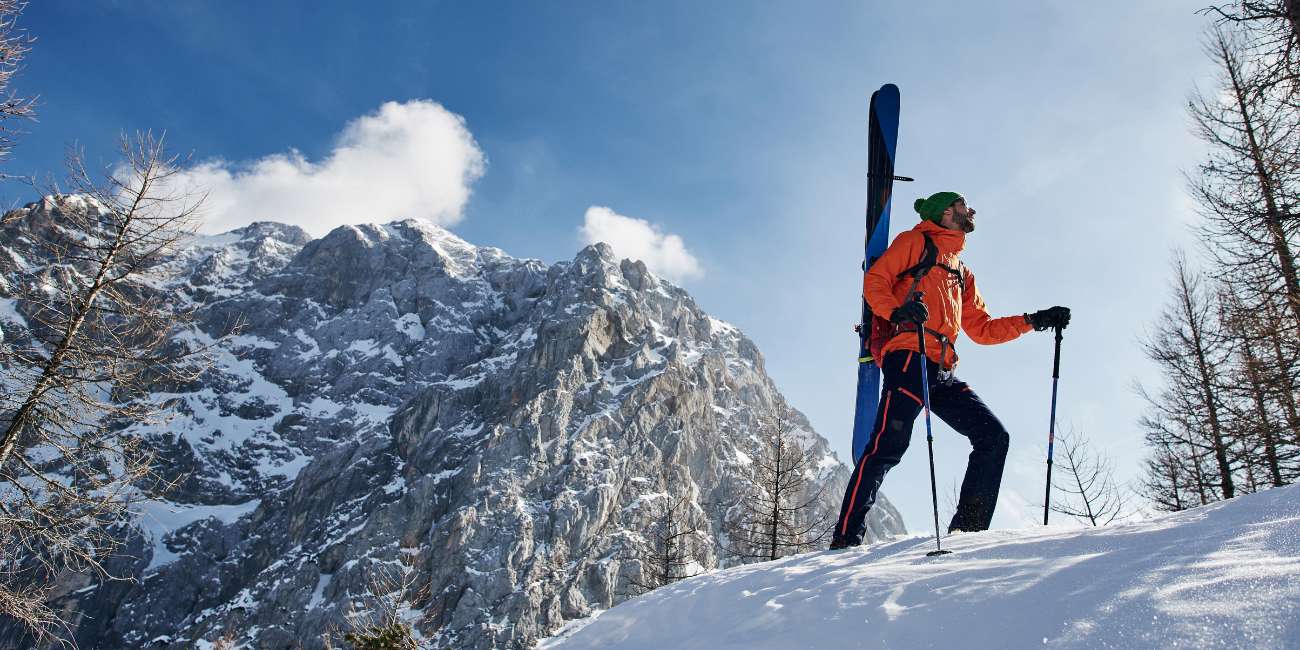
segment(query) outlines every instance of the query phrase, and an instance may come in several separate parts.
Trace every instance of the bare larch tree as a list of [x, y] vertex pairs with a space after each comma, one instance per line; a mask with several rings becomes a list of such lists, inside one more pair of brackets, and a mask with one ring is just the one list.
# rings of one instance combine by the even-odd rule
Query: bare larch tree
[[1159, 447], [1153, 449], [1144, 462], [1144, 474], [1141, 479], [1142, 494], [1154, 504], [1157, 509], [1172, 512], [1181, 511], [1198, 504], [1202, 505], [1207, 502], [1202, 489], [1199, 500], [1196, 499], [1196, 489], [1188, 478], [1192, 474], [1188, 470], [1188, 464], [1193, 461], [1182, 451], [1166, 440], [1162, 440]]
[[1230, 3], [1220, 3], [1206, 8], [1201, 12], [1215, 18], [1218, 25], [1230, 25], [1242, 34], [1245, 53], [1257, 67], [1260, 87], [1278, 94], [1294, 105], [1300, 90], [1300, 0], [1237, 0]]
[[89, 174], [75, 150], [68, 157], [70, 194], [51, 194], [40, 209], [16, 210], [5, 217], [0, 255], [0, 294], [25, 321], [24, 327], [8, 331], [0, 348], [0, 554], [0, 611], [45, 635], [57, 621], [39, 601], [62, 571], [85, 572], [111, 579], [101, 563], [120, 545], [131, 499], [160, 486], [152, 480], [150, 457], [136, 440], [122, 432], [128, 424], [161, 420], [167, 409], [149, 398], [150, 391], [193, 382], [206, 364], [206, 355], [170, 338], [188, 322], [189, 311], [159, 285], [166, 263], [176, 245], [193, 235], [199, 199], [178, 193], [167, 185], [177, 171], [176, 160], [166, 155], [162, 139], [146, 134], [122, 139], [123, 164], [100, 179]]
[[798, 440], [800, 430], [794, 421], [789, 406], [779, 405], [775, 413], [758, 427], [757, 453], [753, 460], [753, 478], [748, 490], [736, 506], [739, 515], [731, 520], [726, 529], [730, 554], [744, 562], [773, 560], [814, 548], [821, 544], [829, 532], [833, 515], [821, 511], [820, 489], [813, 489], [811, 456]]
[[[415, 565], [417, 554], [414, 549], [403, 549], [396, 567], [390, 562], [378, 562], [371, 558], [366, 559], [369, 565], [366, 592], [352, 599], [344, 616], [349, 630], [331, 629], [322, 636], [323, 646], [328, 650], [335, 648], [335, 644], [355, 650], [420, 650], [421, 646], [407, 615], [413, 608], [413, 603], [428, 601], [430, 586], [420, 579], [420, 574]], [[229, 645], [232, 649], [237, 646], [233, 641]]]
[[1127, 515], [1127, 498], [1124, 488], [1115, 481], [1113, 460], [1102, 452], [1092, 449], [1085, 437], [1075, 431], [1066, 431], [1056, 437], [1056, 444], [1060, 450], [1057, 475], [1053, 477], [1053, 489], [1063, 497], [1050, 503], [1051, 510], [1071, 517], [1094, 526], [1106, 525]]
[[23, 60], [29, 51], [33, 38], [18, 26], [18, 20], [27, 3], [20, 0], [0, 0], [0, 158], [6, 157], [13, 145], [13, 137], [17, 133], [13, 123], [34, 117], [35, 98], [22, 96], [10, 88], [10, 82], [21, 69]]
[[649, 526], [644, 532], [645, 548], [640, 550], [640, 575], [628, 579], [629, 586], [637, 593], [644, 593], [699, 574], [698, 548], [706, 534], [700, 524], [702, 513], [688, 497], [670, 491], [650, 497], [647, 505], [650, 509]]
[[1201, 276], [1193, 272], [1179, 253], [1173, 264], [1174, 275], [1172, 300], [1162, 312], [1155, 328], [1142, 343], [1146, 356], [1157, 364], [1163, 375], [1164, 387], [1154, 395], [1139, 386], [1139, 393], [1148, 403], [1149, 413], [1141, 419], [1148, 445], [1157, 456], [1173, 454], [1171, 459], [1160, 458], [1146, 482], [1157, 481], [1157, 487], [1148, 486], [1148, 492], [1164, 493], [1167, 489], [1165, 473], [1170, 466], [1166, 461], [1177, 461], [1178, 466], [1187, 468], [1178, 479], [1191, 485], [1203, 503], [1233, 497], [1236, 492], [1233, 458], [1227, 432], [1221, 419], [1223, 408], [1222, 379], [1229, 348], [1219, 329], [1218, 310]]
[[1262, 313], [1242, 307], [1240, 298], [1228, 287], [1223, 287], [1220, 298], [1222, 327], [1234, 347], [1233, 359], [1230, 364], [1224, 389], [1229, 398], [1224, 402], [1227, 412], [1226, 425], [1241, 448], [1242, 460], [1253, 490], [1262, 484], [1277, 487], [1289, 484], [1300, 474], [1300, 414], [1297, 409], [1296, 396], [1300, 391], [1299, 363], [1300, 349], [1295, 340], [1273, 325], [1283, 310], [1279, 304]]
[[1209, 146], [1208, 157], [1189, 178], [1189, 186], [1203, 219], [1201, 228], [1206, 251], [1217, 263], [1212, 273], [1221, 280], [1252, 287], [1252, 293], [1243, 297], [1248, 307], [1267, 299], [1281, 300], [1289, 317], [1278, 325], [1295, 335], [1300, 319], [1300, 276], [1295, 257], [1295, 239], [1300, 209], [1300, 121], [1296, 109], [1267, 94], [1242, 53], [1238, 38], [1224, 29], [1211, 31], [1206, 50], [1218, 67], [1218, 85], [1212, 92], [1194, 94], [1188, 106], [1198, 134]]

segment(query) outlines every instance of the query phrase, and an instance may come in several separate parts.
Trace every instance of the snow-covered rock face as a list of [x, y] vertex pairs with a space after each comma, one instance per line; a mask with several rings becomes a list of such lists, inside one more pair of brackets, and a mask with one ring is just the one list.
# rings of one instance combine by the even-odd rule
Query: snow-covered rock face
[[[77, 637], [82, 647], [189, 647], [229, 635], [250, 647], [319, 647], [321, 632], [338, 623], [377, 571], [414, 571], [417, 592], [410, 605], [410, 619], [432, 647], [525, 647], [571, 620], [627, 599], [627, 577], [637, 575], [651, 518], [642, 496], [665, 493], [688, 497], [711, 540], [696, 559], [706, 568], [728, 564], [719, 539], [724, 511], [748, 479], [758, 423], [783, 403], [754, 344], [735, 328], [704, 314], [687, 294], [599, 244], [583, 249], [572, 261], [548, 265], [469, 244], [437, 226], [411, 220], [382, 225], [346, 226], [313, 241], [295, 227], [263, 222], [220, 236], [200, 238], [173, 261], [176, 294], [198, 306], [198, 330], [180, 335], [199, 343], [217, 340], [217, 365], [202, 382], [156, 395], [177, 401], [177, 416], [165, 427], [134, 429], [160, 450], [160, 471], [181, 481], [167, 501], [142, 504], [142, 534], [115, 570], [141, 578], [139, 584], [71, 585], [68, 607], [83, 612]], [[828, 507], [835, 510], [849, 472], [798, 414]], [[869, 519], [869, 538], [903, 532], [901, 519], [882, 497]], [[50, 206], [34, 203], [24, 223], [49, 218]]]

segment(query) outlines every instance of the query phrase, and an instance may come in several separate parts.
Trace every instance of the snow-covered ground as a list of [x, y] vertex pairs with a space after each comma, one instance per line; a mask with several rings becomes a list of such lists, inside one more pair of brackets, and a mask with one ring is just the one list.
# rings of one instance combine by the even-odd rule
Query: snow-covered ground
[[575, 625], [537, 646], [547, 650], [701, 648], [712, 649], [905, 648], [1300, 648], [1300, 486], [1276, 489], [1150, 520], [1094, 529], [1036, 528], [957, 535], [944, 541], [954, 554], [931, 559], [932, 539], [913, 537], [840, 552], [820, 552], [713, 573], [683, 581], [610, 609], [583, 626]]

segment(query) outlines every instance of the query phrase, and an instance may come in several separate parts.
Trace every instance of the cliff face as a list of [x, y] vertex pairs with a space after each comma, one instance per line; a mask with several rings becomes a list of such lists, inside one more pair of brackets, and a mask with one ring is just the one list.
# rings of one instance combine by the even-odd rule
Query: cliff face
[[[552, 266], [466, 243], [443, 229], [418, 221], [339, 228], [317, 241], [291, 226], [262, 222], [224, 235], [200, 238], [173, 261], [174, 292], [199, 307], [197, 328], [177, 340], [217, 344], [217, 364], [200, 383], [155, 395], [177, 403], [177, 416], [164, 426], [131, 428], [159, 451], [160, 471], [182, 481], [166, 500], [141, 503], [140, 532], [116, 567], [138, 584], [71, 582], [65, 606], [81, 614], [78, 639], [82, 647], [188, 647], [225, 637], [250, 647], [319, 647], [321, 633], [341, 620], [377, 572], [407, 576], [419, 587], [405, 612], [431, 646], [462, 648], [526, 647], [563, 624], [628, 598], [627, 581], [640, 577], [655, 498], [682, 498], [692, 505], [709, 539], [695, 558], [705, 569], [728, 564], [721, 538], [728, 503], [750, 480], [759, 424], [784, 405], [754, 344], [734, 327], [705, 315], [685, 292], [598, 244]], [[796, 411], [799, 442], [814, 457], [813, 483], [830, 511], [837, 509], [849, 471]], [[870, 538], [903, 532], [901, 518], [882, 497], [869, 520]], [[31, 205], [17, 227], [56, 217], [57, 204]]]

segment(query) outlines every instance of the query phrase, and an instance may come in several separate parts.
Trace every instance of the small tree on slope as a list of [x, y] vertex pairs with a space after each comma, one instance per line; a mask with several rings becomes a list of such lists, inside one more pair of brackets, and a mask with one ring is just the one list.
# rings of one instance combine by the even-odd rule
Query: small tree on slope
[[[1155, 329], [1143, 342], [1144, 353], [1161, 368], [1165, 385], [1157, 394], [1138, 388], [1151, 409], [1141, 420], [1148, 445], [1158, 457], [1150, 466], [1145, 481], [1148, 495], [1166, 495], [1156, 500], [1159, 507], [1168, 508], [1170, 503], [1197, 505], [1235, 496], [1237, 486], [1234, 476], [1240, 461], [1230, 448], [1229, 433], [1223, 423], [1224, 405], [1223, 377], [1231, 351], [1219, 329], [1218, 310], [1200, 275], [1193, 272], [1180, 254], [1174, 264], [1173, 296], [1163, 312]], [[1176, 499], [1166, 498], [1175, 484], [1180, 492]]]
[[1093, 450], [1083, 436], [1073, 431], [1063, 433], [1056, 438], [1056, 444], [1060, 451], [1057, 464], [1058, 472], [1052, 480], [1054, 490], [1063, 497], [1052, 501], [1050, 507], [1052, 511], [1066, 515], [1093, 526], [1105, 525], [1126, 515], [1127, 500], [1123, 488], [1116, 483], [1112, 460], [1103, 453]]
[[753, 460], [753, 480], [737, 506], [740, 515], [729, 522], [727, 532], [730, 553], [745, 562], [768, 561], [815, 548], [823, 542], [829, 530], [827, 522], [834, 518], [819, 511], [821, 490], [810, 490], [812, 466], [810, 455], [800, 444], [798, 439], [799, 429], [793, 421], [789, 407], [779, 404], [775, 415], [760, 425], [757, 455]]
[[628, 578], [628, 583], [636, 593], [645, 593], [666, 585], [697, 575], [699, 564], [696, 558], [696, 546], [704, 532], [694, 523], [698, 520], [695, 506], [687, 497], [667, 493], [654, 496], [650, 501], [650, 526], [644, 533], [645, 547], [638, 555], [640, 566], [640, 576]]

